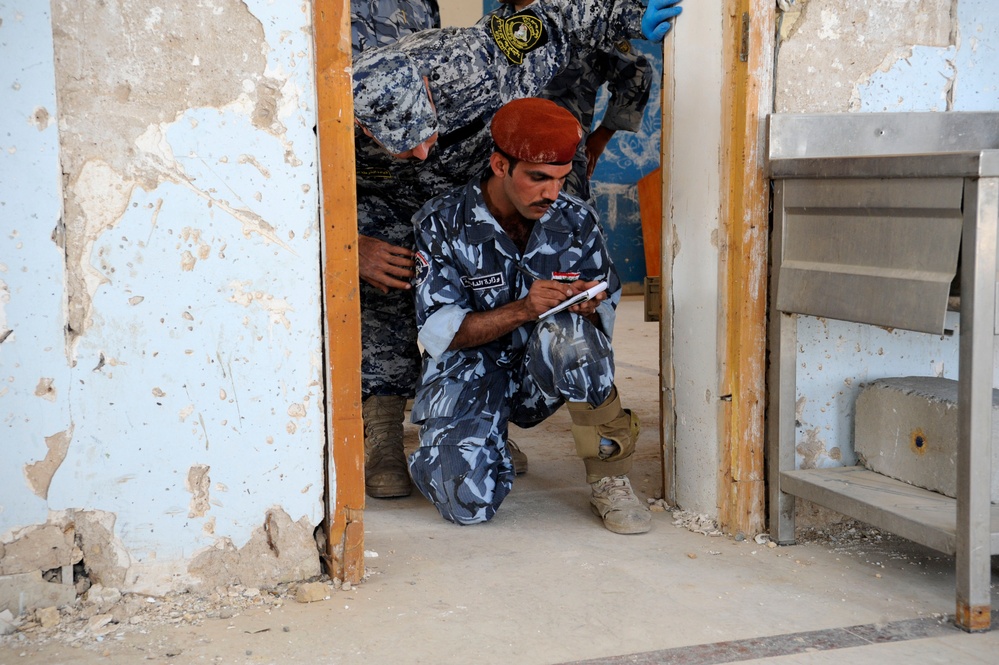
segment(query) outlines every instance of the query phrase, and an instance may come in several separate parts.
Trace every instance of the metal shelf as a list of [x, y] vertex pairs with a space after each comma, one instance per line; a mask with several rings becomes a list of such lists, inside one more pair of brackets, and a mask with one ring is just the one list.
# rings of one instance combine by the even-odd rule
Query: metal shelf
[[[771, 534], [780, 544], [794, 543], [794, 499], [799, 496], [956, 557], [956, 625], [971, 632], [991, 629], [990, 554], [999, 553], [999, 507], [991, 505], [992, 398], [996, 325], [997, 237], [999, 233], [999, 113], [866, 113], [775, 115], [769, 117], [769, 157], [774, 199], [770, 292], [767, 459]], [[958, 392], [957, 499], [953, 499], [859, 468], [796, 470], [797, 316], [803, 314], [936, 334], [943, 332], [951, 285], [958, 272], [959, 249], [960, 322]]]
[[[780, 473], [781, 489], [797, 497], [808, 500], [948, 555], [957, 554], [957, 501], [944, 495], [908, 484], [860, 467], [839, 467], [839, 468], [787, 471]], [[992, 504], [991, 509], [991, 552], [999, 555], [999, 505]]]

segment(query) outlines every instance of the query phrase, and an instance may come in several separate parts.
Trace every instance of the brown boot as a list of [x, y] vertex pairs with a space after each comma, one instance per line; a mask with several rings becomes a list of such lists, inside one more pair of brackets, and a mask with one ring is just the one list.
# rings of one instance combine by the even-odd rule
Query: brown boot
[[403, 422], [406, 402], [406, 398], [401, 396], [372, 396], [363, 401], [362, 412], [364, 425], [365, 465], [365, 487], [367, 495], [373, 498], [407, 497], [411, 492], [411, 485], [403, 445]]
[[522, 475], [528, 472], [528, 460], [527, 456], [512, 439], [507, 439], [507, 448], [511, 458], [515, 471], [515, 475]]

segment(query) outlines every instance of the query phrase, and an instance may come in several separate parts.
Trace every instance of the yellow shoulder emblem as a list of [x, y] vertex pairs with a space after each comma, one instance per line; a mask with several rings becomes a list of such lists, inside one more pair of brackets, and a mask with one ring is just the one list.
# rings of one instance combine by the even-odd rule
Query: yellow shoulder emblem
[[547, 33], [542, 20], [530, 12], [516, 14], [506, 19], [496, 16], [492, 16], [490, 22], [490, 32], [497, 45], [511, 63], [518, 65], [522, 64], [525, 54], [547, 43]]

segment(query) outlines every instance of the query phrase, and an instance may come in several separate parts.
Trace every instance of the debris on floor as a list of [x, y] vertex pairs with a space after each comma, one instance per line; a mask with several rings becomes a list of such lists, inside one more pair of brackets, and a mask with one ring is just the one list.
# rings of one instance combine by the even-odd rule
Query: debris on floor
[[126, 634], [146, 631], [153, 626], [168, 625], [199, 625], [209, 619], [230, 619], [254, 608], [278, 608], [287, 603], [324, 601], [341, 589], [348, 590], [351, 586], [323, 575], [312, 579], [279, 585], [272, 589], [259, 589], [241, 585], [221, 586], [204, 593], [179, 593], [156, 597], [130, 593], [122, 594], [118, 590], [95, 585], [72, 603], [59, 607], [46, 607], [17, 616], [8, 611], [0, 613], [0, 646], [14, 647], [21, 643], [39, 646], [49, 643], [61, 643], [76, 647], [96, 648], [107, 639], [123, 639]]
[[690, 511], [686, 511], [673, 508], [671, 512], [673, 519], [673, 525], [679, 528], [684, 528], [692, 532], [698, 533], [712, 537], [721, 537], [723, 533], [718, 526], [717, 522], [705, 513], [697, 513]]

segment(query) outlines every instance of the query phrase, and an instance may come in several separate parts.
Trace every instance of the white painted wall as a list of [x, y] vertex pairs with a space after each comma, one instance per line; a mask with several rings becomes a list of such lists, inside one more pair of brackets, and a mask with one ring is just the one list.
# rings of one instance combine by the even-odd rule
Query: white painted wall
[[[56, 100], [52, 15], [56, 12], [97, 11], [89, 4], [4, 0], [0, 2], [0, 283], [0, 335], [12, 331], [0, 345], [0, 542], [12, 543], [29, 528], [85, 511], [112, 529], [123, 590], [157, 591], [198, 581], [186, 565], [200, 553], [238, 549], [260, 535], [269, 509], [283, 511], [311, 543], [311, 529], [322, 520], [324, 434], [318, 200], [310, 3], [216, 2], [204, 29], [223, 30], [235, 11], [263, 34], [265, 67], [241, 82], [242, 93], [221, 107], [185, 106], [183, 99], [163, 105], [168, 115], [150, 123], [125, 154], [105, 154], [68, 173], [63, 192], [60, 137], [60, 110]], [[84, 276], [90, 307], [75, 343], [66, 341], [67, 302], [81, 296], [80, 287], [66, 284], [67, 258], [58, 229], [64, 195], [73, 197], [79, 212], [64, 221], [86, 240], [74, 269]], [[108, 96], [107, 124], [131, 114], [140, 85], [155, 86], [132, 61], [115, 71], [132, 89], [110, 87], [114, 81], [91, 80], [94, 96]], [[133, 41], [157, 40], [170, 30], [157, 3], [147, 3], [146, 34], [132, 34]], [[187, 42], [192, 82], [210, 61], [209, 44]], [[274, 117], [261, 124], [259, 101], [263, 83], [277, 85]], [[197, 478], [205, 466], [210, 482]]]
[[721, 366], [718, 315], [720, 253], [714, 238], [718, 234], [720, 198], [721, 93], [723, 71], [722, 54], [722, 0], [700, 0], [686, 3], [670, 38], [675, 40], [674, 148], [667, 164], [673, 175], [673, 201], [666, 203], [666, 215], [674, 230], [673, 297], [674, 306], [673, 361], [676, 378], [676, 501], [684, 509], [717, 515], [717, 483], [719, 463], [719, 387]]
[[[999, 110], [999, 4], [992, 0], [956, 0], [956, 19], [952, 23], [952, 0], [809, 0], [797, 3], [798, 12], [788, 15], [776, 73], [778, 112], [937, 111]], [[854, 406], [862, 382], [884, 377], [908, 375], [958, 377], [957, 315], [949, 315], [948, 324], [954, 336], [942, 337], [807, 317], [799, 317], [797, 464], [807, 468], [856, 464], [852, 442]]]

